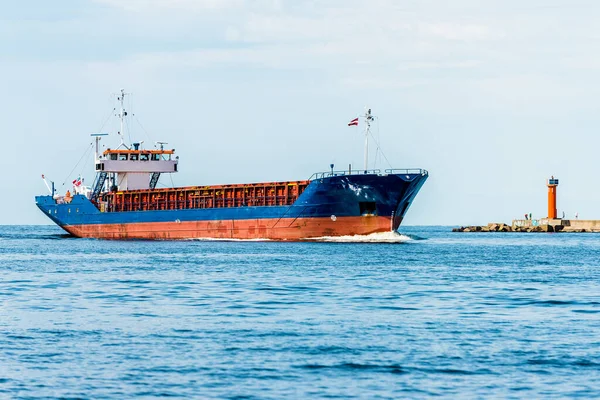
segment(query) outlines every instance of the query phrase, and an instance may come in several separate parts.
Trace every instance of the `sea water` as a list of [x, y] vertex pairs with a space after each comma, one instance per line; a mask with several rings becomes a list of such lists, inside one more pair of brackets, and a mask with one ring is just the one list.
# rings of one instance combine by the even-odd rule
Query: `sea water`
[[378, 238], [349, 237], [305, 243], [196, 241], [109, 241], [72, 238], [56, 227], [0, 226], [0, 398], [230, 398], [243, 399], [322, 398], [531, 398], [600, 397], [600, 235], [588, 234], [452, 233], [450, 227], [401, 227], [402, 235], [385, 234]]

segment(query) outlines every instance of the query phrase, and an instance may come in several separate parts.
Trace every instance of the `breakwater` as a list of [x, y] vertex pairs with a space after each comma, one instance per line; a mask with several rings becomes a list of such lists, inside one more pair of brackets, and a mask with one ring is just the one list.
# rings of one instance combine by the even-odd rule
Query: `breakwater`
[[480, 226], [462, 226], [451, 230], [454, 232], [553, 232], [576, 233], [596, 233], [600, 232], [600, 220], [578, 220], [556, 219], [543, 218], [541, 219], [523, 219], [513, 220], [512, 224], [498, 223], [490, 223]]

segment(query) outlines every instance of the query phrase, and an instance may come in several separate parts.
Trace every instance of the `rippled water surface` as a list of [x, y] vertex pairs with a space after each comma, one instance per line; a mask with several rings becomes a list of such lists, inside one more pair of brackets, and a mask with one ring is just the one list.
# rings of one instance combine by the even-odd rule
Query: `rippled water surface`
[[56, 227], [0, 227], [0, 397], [37, 398], [273, 398], [398, 398], [463, 397], [533, 398], [600, 397], [600, 234], [451, 233], [448, 227], [402, 227], [405, 238], [397, 243], [296, 243], [195, 241], [159, 242], [140, 241], [120, 242], [70, 238]]

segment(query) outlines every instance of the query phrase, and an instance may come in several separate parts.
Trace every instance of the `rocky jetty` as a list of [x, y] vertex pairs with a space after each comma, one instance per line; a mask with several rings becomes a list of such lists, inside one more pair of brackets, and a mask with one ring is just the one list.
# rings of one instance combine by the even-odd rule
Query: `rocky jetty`
[[502, 223], [490, 223], [486, 226], [465, 226], [457, 228], [452, 229], [453, 232], [512, 232], [512, 226]]

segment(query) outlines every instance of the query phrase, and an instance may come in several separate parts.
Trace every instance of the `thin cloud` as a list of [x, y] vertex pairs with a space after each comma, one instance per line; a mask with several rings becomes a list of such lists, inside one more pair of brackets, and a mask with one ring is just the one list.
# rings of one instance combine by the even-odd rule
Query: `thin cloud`
[[244, 0], [129, 0], [125, 1], [115, 0], [93, 0], [97, 3], [116, 8], [122, 9], [129, 12], [144, 13], [154, 13], [169, 10], [184, 12], [197, 11], [228, 9], [236, 7], [243, 6], [245, 2]]

